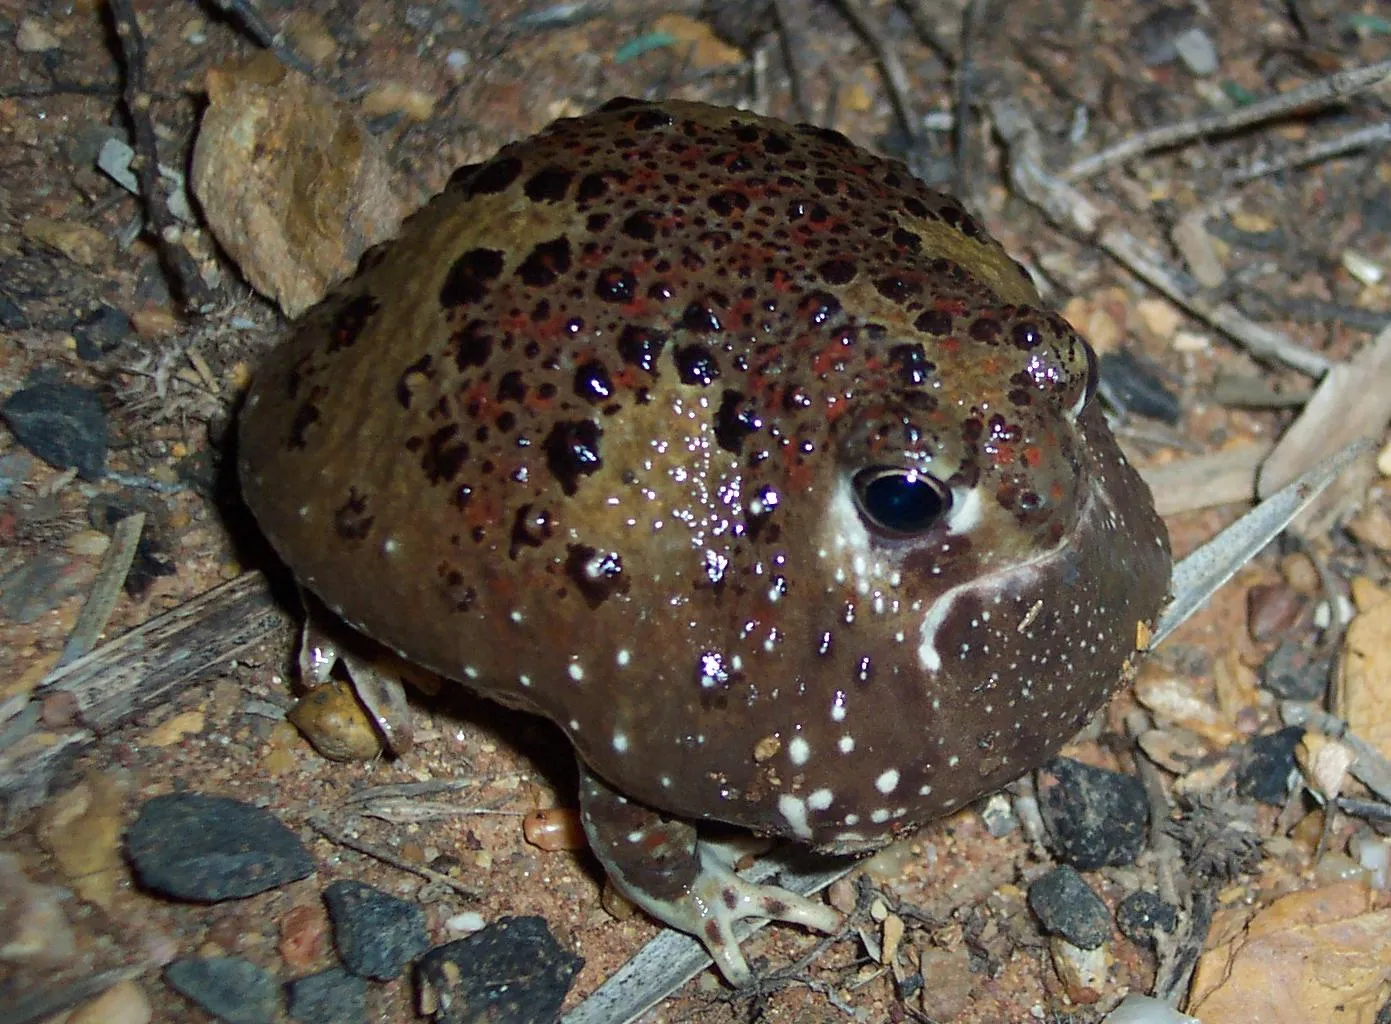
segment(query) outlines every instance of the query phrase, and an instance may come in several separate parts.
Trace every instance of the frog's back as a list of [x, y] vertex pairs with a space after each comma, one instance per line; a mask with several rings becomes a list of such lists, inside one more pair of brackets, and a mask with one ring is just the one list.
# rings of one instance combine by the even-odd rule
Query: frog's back
[[[240, 441], [244, 492], [263, 529], [303, 582], [355, 626], [424, 665], [557, 720], [592, 767], [620, 789], [666, 810], [810, 836], [822, 811], [843, 826], [869, 798], [813, 785], [809, 751], [861, 752], [866, 788], [895, 820], [954, 803], [1009, 772], [996, 765], [961, 784], [923, 781], [937, 766], [895, 761], [894, 746], [941, 733], [940, 703], [962, 698], [960, 680], [933, 682], [934, 639], [959, 610], [933, 604], [1012, 564], [1053, 556], [1088, 514], [1107, 521], [1067, 571], [1086, 575], [1098, 556], [1106, 578], [1096, 593], [1130, 635], [1089, 641], [1104, 662], [1056, 712], [1058, 721], [1080, 719], [1114, 681], [1139, 621], [1153, 616], [1167, 581], [1167, 550], [1143, 489], [1089, 405], [1074, 429], [1057, 410], [1086, 400], [1054, 383], [1085, 349], [1055, 316], [1039, 311], [1026, 276], [957, 204], [833, 133], [675, 101], [658, 105], [621, 103], [553, 127], [463, 172], [269, 357], [250, 393]], [[895, 446], [955, 467], [954, 479], [1040, 500], [999, 521], [976, 515], [976, 546], [938, 537], [931, 572], [900, 550], [866, 567], [835, 545], [853, 533], [843, 454], [850, 434], [866, 450]], [[978, 463], [976, 410], [1012, 407], [1032, 462], [1006, 479]], [[972, 712], [956, 741], [935, 744], [933, 759], [957, 758], [999, 723]], [[863, 406], [879, 396], [896, 410], [880, 433], [860, 438]], [[1076, 474], [1102, 480], [1104, 515], [1071, 492]], [[892, 721], [909, 704], [925, 709], [909, 730]], [[1127, 595], [1136, 574], [1151, 582], [1147, 595]], [[1052, 725], [1031, 746], [1055, 745]], [[1003, 665], [986, 661], [981, 685]]]

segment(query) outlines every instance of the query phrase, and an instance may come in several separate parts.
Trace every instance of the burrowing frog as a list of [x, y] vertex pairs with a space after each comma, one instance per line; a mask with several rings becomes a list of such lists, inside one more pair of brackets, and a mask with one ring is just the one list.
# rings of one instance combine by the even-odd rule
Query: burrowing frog
[[241, 417], [240, 471], [247, 500], [272, 543], [305, 585], [352, 626], [419, 664], [558, 723], [581, 761], [581, 814], [593, 848], [616, 885], [655, 917], [700, 937], [731, 981], [748, 978], [730, 923], [748, 915], [835, 928], [832, 909], [775, 888], [742, 883], [692, 825], [710, 819], [840, 852], [872, 851], [1036, 767], [1070, 737], [1116, 686], [1167, 592], [1171, 554], [1148, 490], [1120, 453], [1094, 398], [1097, 366], [1088, 344], [1040, 301], [1026, 274], [960, 205], [832, 131], [694, 103], [618, 100], [468, 166], [268, 358]]

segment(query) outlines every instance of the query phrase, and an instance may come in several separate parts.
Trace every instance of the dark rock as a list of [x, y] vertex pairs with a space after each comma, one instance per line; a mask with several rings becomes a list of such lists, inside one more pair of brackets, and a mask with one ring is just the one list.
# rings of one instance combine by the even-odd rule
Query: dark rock
[[21, 307], [7, 295], [0, 294], [0, 328], [8, 330], [20, 330], [30, 326], [28, 318]]
[[233, 1024], [275, 1024], [283, 1006], [281, 989], [275, 978], [251, 962], [238, 957], [214, 957], [210, 958], [185, 958], [169, 964], [164, 971], [165, 980], [176, 990], [218, 1019]]
[[324, 892], [324, 898], [333, 928], [335, 944], [347, 969], [359, 976], [383, 981], [397, 978], [408, 964], [430, 946], [423, 912], [419, 907], [363, 883], [345, 880], [332, 883]]
[[21, 445], [54, 467], [64, 469], [75, 466], [83, 480], [96, 480], [104, 476], [108, 437], [106, 413], [96, 392], [74, 385], [50, 382], [39, 382], [15, 392], [0, 407], [0, 412]]
[[356, 1024], [367, 1020], [366, 1004], [367, 982], [341, 967], [334, 967], [316, 974], [289, 982], [286, 987], [290, 1017], [305, 1024]]
[[1148, 948], [1153, 948], [1161, 934], [1172, 934], [1178, 923], [1178, 909], [1151, 891], [1139, 890], [1126, 896], [1116, 908], [1116, 922], [1123, 935], [1136, 944]]
[[1325, 693], [1331, 676], [1333, 663], [1331, 653], [1326, 651], [1312, 650], [1298, 639], [1290, 637], [1280, 643], [1264, 662], [1261, 673], [1262, 685], [1274, 695], [1283, 699], [1304, 701], [1321, 700]]
[[182, 792], [148, 799], [126, 837], [126, 850], [142, 886], [175, 899], [210, 902], [246, 897], [305, 877], [314, 871], [314, 863], [297, 837], [269, 812], [229, 798]]
[[1296, 769], [1294, 751], [1305, 733], [1301, 726], [1290, 726], [1275, 732], [1253, 738], [1245, 746], [1238, 759], [1236, 784], [1238, 794], [1271, 805], [1281, 806], [1289, 795], [1291, 778]]
[[102, 303], [94, 310], [75, 324], [72, 332], [77, 344], [77, 354], [84, 360], [94, 360], [112, 351], [132, 334], [132, 324], [130, 318], [122, 311]]
[[1097, 948], [1109, 938], [1111, 933], [1111, 919], [1107, 906], [1075, 869], [1062, 864], [1039, 877], [1028, 888], [1028, 903], [1048, 933], [1059, 935], [1074, 945], [1088, 950]]
[[1194, 25], [1197, 19], [1197, 12], [1188, 5], [1166, 5], [1155, 7], [1131, 29], [1130, 44], [1139, 54], [1142, 61], [1147, 67], [1157, 67], [1174, 61], [1178, 55], [1176, 40], [1184, 32]]
[[420, 960], [417, 970], [421, 988], [429, 987], [436, 1006], [434, 1017], [437, 1024], [538, 1024], [555, 1021], [573, 979], [583, 965], [583, 959], [560, 947], [540, 917], [505, 917], [469, 937], [434, 948]]
[[1159, 420], [1170, 425], [1176, 425], [1182, 417], [1181, 400], [1161, 382], [1157, 368], [1125, 348], [1103, 356], [1099, 363], [1100, 386], [1103, 395], [1111, 404], [1124, 411]]
[[1093, 870], [1102, 866], [1131, 864], [1144, 848], [1147, 833], [1149, 809], [1142, 783], [1130, 776], [1090, 766], [1062, 757], [1051, 760], [1038, 774], [1038, 804], [1056, 857], [1080, 870]]

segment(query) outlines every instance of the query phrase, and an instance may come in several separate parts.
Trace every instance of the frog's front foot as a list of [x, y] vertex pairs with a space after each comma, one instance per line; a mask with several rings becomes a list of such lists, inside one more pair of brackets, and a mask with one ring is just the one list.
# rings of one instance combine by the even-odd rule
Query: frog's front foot
[[841, 916], [833, 908], [779, 887], [752, 883], [740, 878], [732, 868], [734, 854], [722, 844], [700, 840], [691, 822], [668, 818], [613, 791], [581, 764], [581, 815], [590, 844], [614, 884], [630, 900], [664, 924], [690, 934], [703, 943], [720, 972], [734, 986], [745, 986], [752, 977], [733, 931], [734, 922], [746, 918], [784, 921], [829, 933], [841, 926]]

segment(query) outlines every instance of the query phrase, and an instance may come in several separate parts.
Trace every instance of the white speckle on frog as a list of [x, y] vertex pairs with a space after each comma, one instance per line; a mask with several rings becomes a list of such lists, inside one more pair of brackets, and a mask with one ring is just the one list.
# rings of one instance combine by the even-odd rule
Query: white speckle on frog
[[888, 808], [881, 807], [875, 809], [871, 812], [870, 819], [872, 823], [881, 824], [888, 821], [892, 815]]
[[614, 731], [612, 738], [612, 746], [615, 751], [620, 754], [626, 753], [629, 748], [629, 740], [626, 734], [620, 731]]
[[805, 765], [809, 760], [811, 751], [810, 746], [806, 739], [800, 736], [795, 736], [788, 743], [788, 756], [793, 765], [800, 767]]
[[837, 690], [833, 699], [830, 714], [832, 721], [837, 722], [843, 722], [846, 716], [846, 693], [842, 690]]
[[470, 680], [478, 680], [480, 673], [476, 666], [470, 665], [466, 665], [463, 670], [466, 678]]
[[627, 667], [631, 661], [631, 652], [625, 648], [619, 650], [616, 655], [616, 663], [621, 668]]
[[839, 738], [837, 746], [842, 754], [849, 754], [853, 752], [855, 748], [855, 739], [849, 734], [844, 734]]
[[387, 536], [382, 543], [382, 550], [388, 556], [394, 556], [400, 551], [400, 545], [396, 538], [392, 536]]
[[924, 784], [918, 788], [918, 794], [925, 797], [931, 793], [933, 788], [930, 784]]
[[567, 673], [572, 680], [576, 682], [580, 682], [584, 679], [585, 673], [583, 668], [578, 662], [572, 661], [567, 668]]
[[519, 682], [521, 686], [528, 688], [532, 686], [532, 680], [530, 676], [526, 674], [521, 674], [519, 677]]
[[888, 769], [879, 775], [875, 781], [875, 786], [878, 791], [886, 795], [894, 791], [898, 784], [900, 775], [897, 769]]
[[524, 620], [524, 616], [523, 613], [517, 610], [510, 611], [509, 617], [512, 622], [516, 624], [522, 624]]
[[823, 811], [830, 807], [833, 800], [833, 792], [827, 788], [821, 788], [810, 793], [806, 799], [806, 803], [807, 807], [813, 810]]
[[794, 835], [803, 838], [809, 838], [812, 833], [808, 822], [806, 802], [802, 798], [789, 794], [781, 794], [778, 799], [778, 811], [787, 822]]

